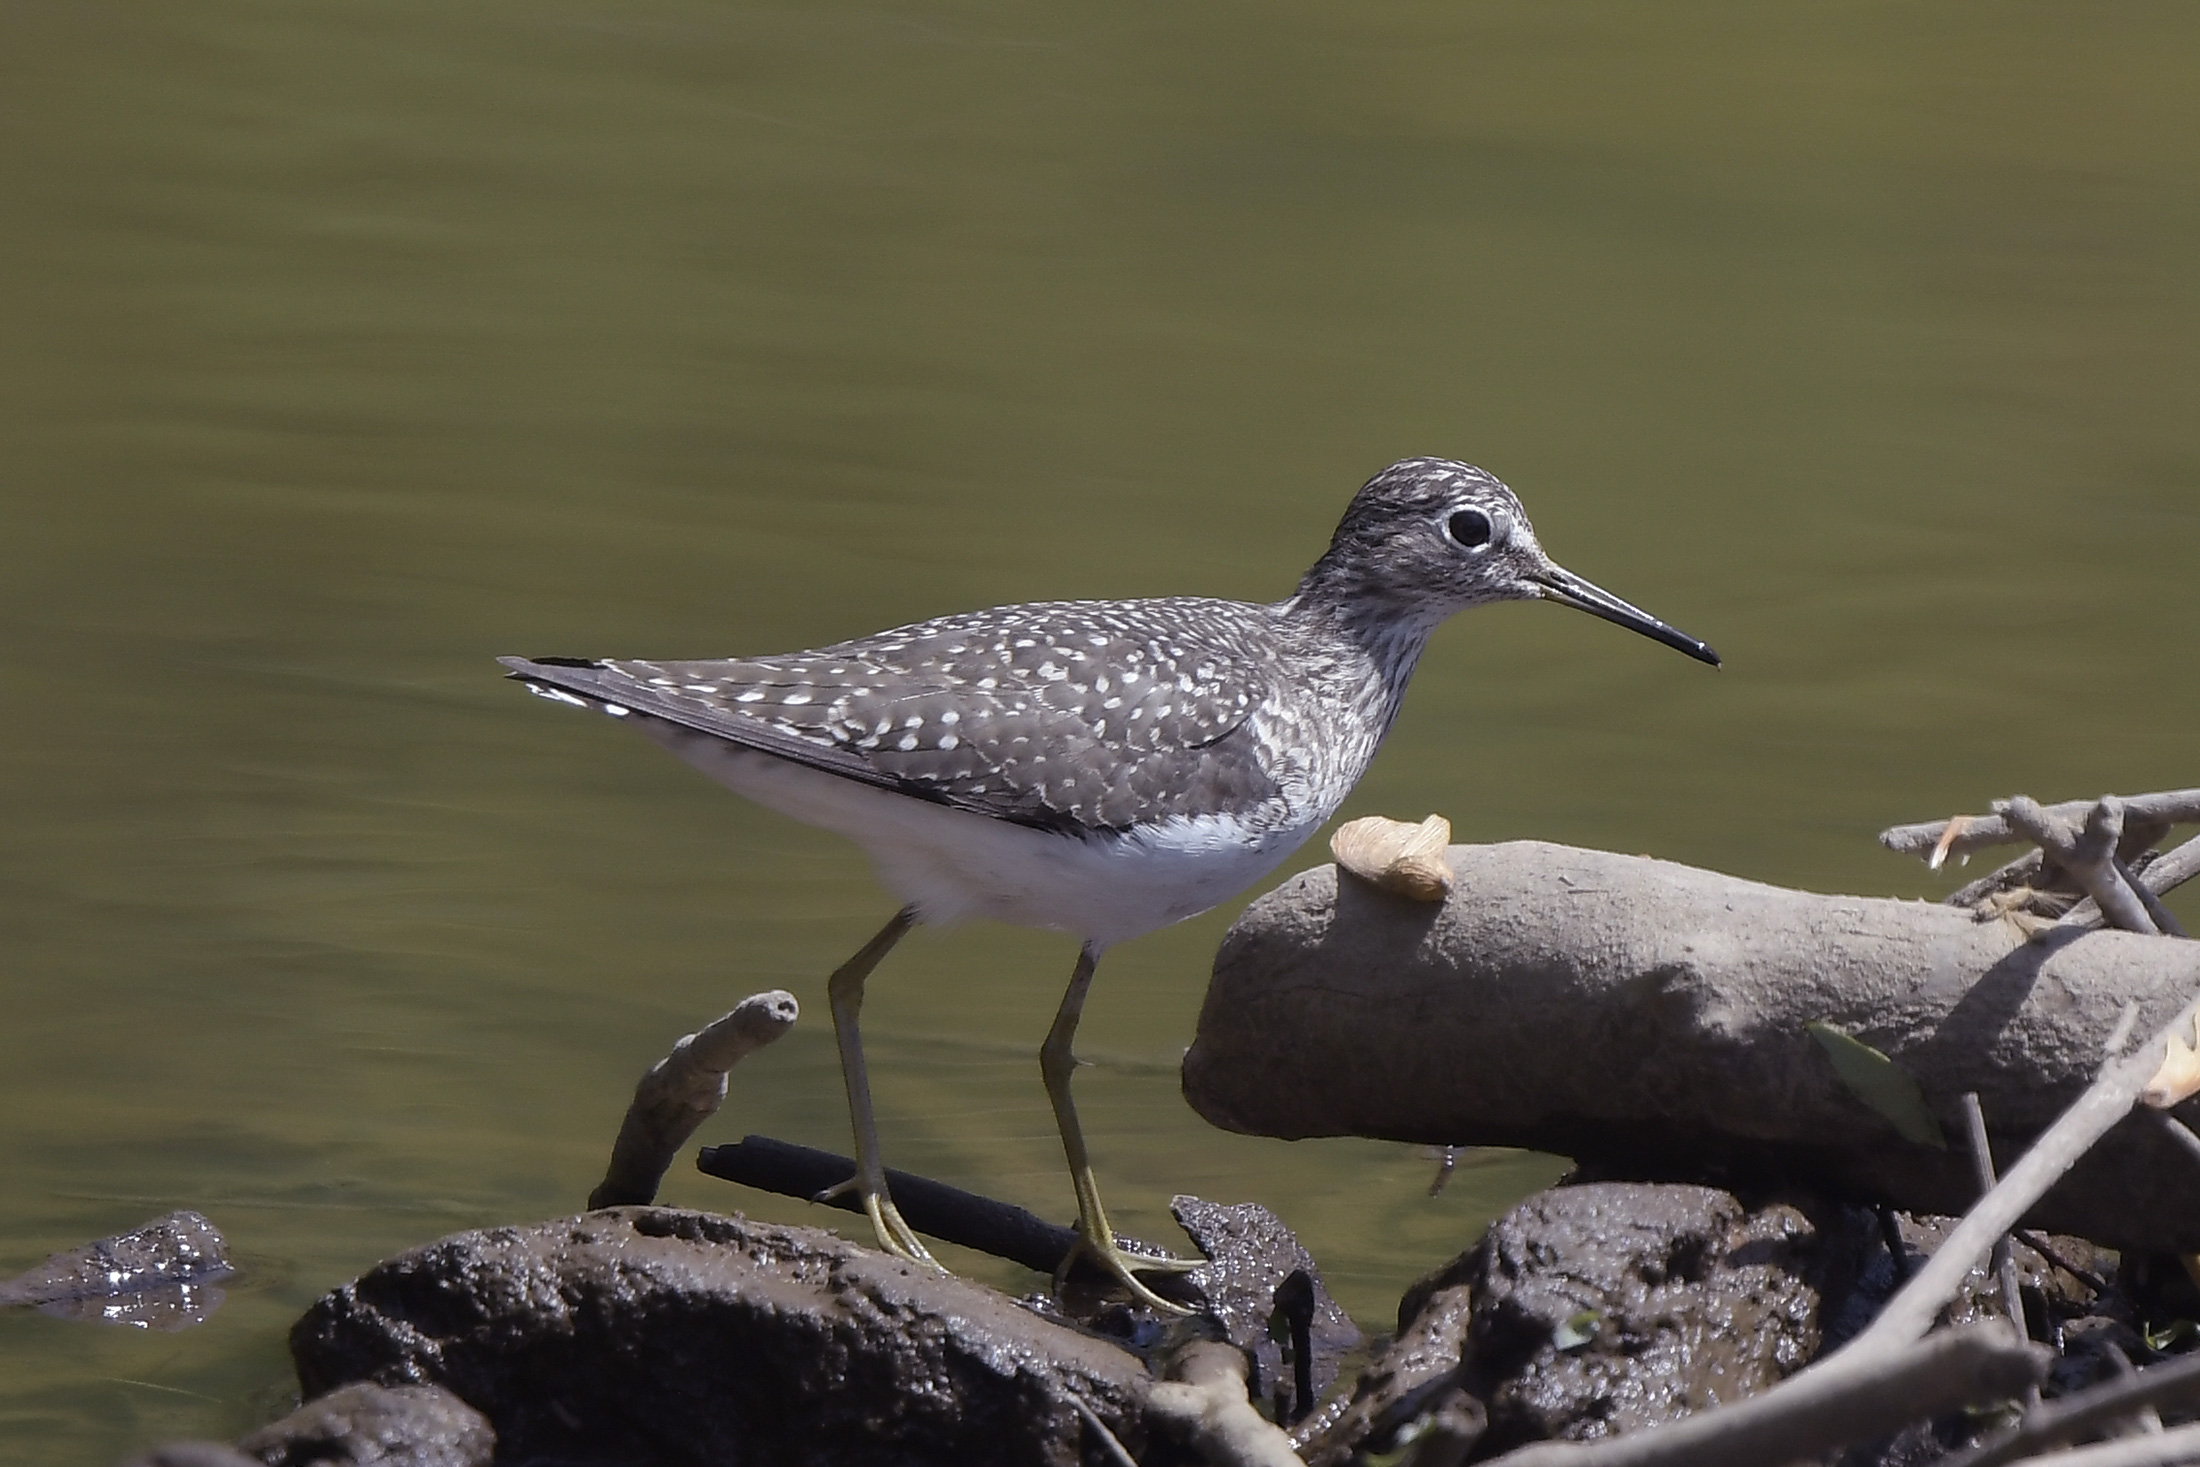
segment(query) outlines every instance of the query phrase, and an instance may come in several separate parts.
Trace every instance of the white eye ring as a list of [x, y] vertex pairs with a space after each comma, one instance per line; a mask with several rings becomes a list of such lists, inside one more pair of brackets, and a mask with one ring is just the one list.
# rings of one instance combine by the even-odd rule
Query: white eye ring
[[1446, 536], [1455, 544], [1470, 551], [1483, 551], [1499, 539], [1499, 525], [1492, 515], [1478, 508], [1468, 506], [1456, 509], [1447, 516], [1443, 523]]

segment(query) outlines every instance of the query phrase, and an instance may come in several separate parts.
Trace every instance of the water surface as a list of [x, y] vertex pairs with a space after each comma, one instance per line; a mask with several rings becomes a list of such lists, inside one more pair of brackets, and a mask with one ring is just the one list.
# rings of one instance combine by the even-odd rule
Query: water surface
[[[1550, 837], [1832, 890], [1934, 895], [1948, 885], [1877, 851], [1872, 832], [2023, 789], [2047, 798], [2192, 784], [2200, 637], [2199, 13], [2186, 6], [1137, 5], [587, 3], [31, 2], [0, 20], [0, 687], [0, 915], [10, 948], [0, 979], [0, 1270], [187, 1205], [228, 1231], [244, 1271], [211, 1324], [177, 1335], [0, 1316], [0, 1463], [108, 1463], [157, 1436], [235, 1433], [276, 1411], [290, 1387], [282, 1333], [306, 1302], [388, 1252], [461, 1227], [568, 1212], [595, 1180], [633, 1079], [673, 1038], [758, 988], [788, 986], [808, 1007], [797, 1033], [744, 1066], [709, 1141], [758, 1130], [825, 1147], [846, 1144], [821, 980], [891, 909], [851, 849], [728, 796], [614, 724], [538, 703], [496, 677], [495, 653], [707, 655], [800, 648], [940, 612], [1030, 597], [1286, 593], [1363, 477], [1409, 453], [1469, 457], [1513, 483], [1560, 560], [1720, 647], [1724, 673], [1555, 608], [1511, 605], [1462, 618], [1436, 639], [1395, 736], [1346, 813], [1448, 814], [1463, 839]], [[1086, 1017], [1080, 1095], [1109, 1204], [1131, 1231], [1163, 1235], [1171, 1192], [1268, 1202], [1300, 1229], [1364, 1324], [1555, 1164], [1479, 1155], [1433, 1200], [1431, 1159], [1407, 1147], [1218, 1136], [1183, 1106], [1174, 1072], [1231, 907], [1110, 953]], [[1033, 1058], [1074, 953], [1064, 937], [974, 928], [914, 937], [876, 978], [866, 1017], [889, 1159], [1058, 1216], [1072, 1207]], [[811, 1213], [676, 1171], [666, 1199], [801, 1221]]]

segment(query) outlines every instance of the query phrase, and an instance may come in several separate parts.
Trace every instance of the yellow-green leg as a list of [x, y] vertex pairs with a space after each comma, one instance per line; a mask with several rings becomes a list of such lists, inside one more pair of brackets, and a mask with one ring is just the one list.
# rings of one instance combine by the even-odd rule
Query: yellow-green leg
[[1193, 1312], [1156, 1294], [1135, 1276], [1136, 1271], [1157, 1272], [1184, 1271], [1198, 1266], [1197, 1261], [1141, 1258], [1125, 1252], [1119, 1245], [1104, 1215], [1070, 1091], [1070, 1079], [1076, 1063], [1071, 1046], [1101, 949], [1088, 942], [1081, 951], [1065, 995], [1040, 1054], [1042, 1075], [1054, 1112], [1072, 1176], [1079, 1209], [1078, 1243], [1056, 1273], [1059, 1281], [1080, 1255], [1093, 1261], [1145, 1305], [1168, 1313], [1187, 1314]]
[[854, 1191], [860, 1198], [882, 1250], [910, 1261], [940, 1267], [891, 1202], [878, 1142], [858, 1023], [865, 981], [874, 968], [917, 922], [914, 908], [904, 908], [828, 980], [828, 996], [853, 1125], [857, 1165], [855, 1176], [817, 1195], [815, 1201], [824, 1201]]

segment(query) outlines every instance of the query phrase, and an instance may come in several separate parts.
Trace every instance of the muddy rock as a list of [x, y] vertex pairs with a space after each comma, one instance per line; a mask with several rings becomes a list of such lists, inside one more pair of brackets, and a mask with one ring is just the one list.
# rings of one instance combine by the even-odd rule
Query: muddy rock
[[182, 1210], [155, 1219], [137, 1229], [58, 1253], [13, 1279], [0, 1282], [0, 1306], [33, 1305], [52, 1316], [175, 1331], [201, 1322], [223, 1301], [218, 1282], [231, 1276], [224, 1238], [209, 1220], [195, 1211]]
[[1461, 1392], [1462, 1363], [1472, 1318], [1473, 1288], [1461, 1277], [1445, 1277], [1449, 1270], [1418, 1283], [1402, 1303], [1397, 1335], [1362, 1372], [1352, 1392], [1294, 1430], [1294, 1444], [1310, 1467], [1342, 1467], [1361, 1451], [1391, 1451], [1402, 1428], [1441, 1408], [1470, 1425], [1476, 1437], [1486, 1424], [1480, 1404]]
[[1811, 1361], [1819, 1346], [1821, 1242], [1816, 1228], [1797, 1209], [1780, 1203], [1752, 1212], [1728, 1193], [1694, 1186], [1604, 1183], [1554, 1189], [1530, 1198], [1494, 1224], [1479, 1248], [1454, 1270], [1468, 1277], [1474, 1296], [1466, 1386], [1488, 1404], [1491, 1446], [1554, 1438], [1584, 1440], [1622, 1433], [1756, 1394]]
[[294, 1328], [290, 1342], [302, 1385], [312, 1395], [355, 1381], [443, 1385], [493, 1424], [501, 1460], [740, 1467], [744, 1464], [1077, 1464], [1086, 1448], [1080, 1403], [1135, 1452], [1148, 1373], [1134, 1357], [1111, 1344], [1029, 1313], [993, 1291], [854, 1246], [828, 1232], [671, 1209], [633, 1206], [530, 1226], [463, 1233], [395, 1257], [319, 1301]]
[[1250, 1355], [1258, 1368], [1252, 1391], [1276, 1404], [1277, 1419], [1287, 1419], [1287, 1408], [1295, 1399], [1294, 1368], [1273, 1325], [1289, 1312], [1287, 1279], [1303, 1274], [1303, 1303], [1312, 1398], [1319, 1399], [1335, 1381], [1339, 1359], [1362, 1343], [1360, 1331], [1330, 1295], [1310, 1254], [1276, 1214], [1258, 1203], [1220, 1204], [1181, 1194], [1171, 1201], [1172, 1215], [1210, 1261], [1190, 1276], [1228, 1341]]
[[1393, 1450], [1405, 1428], [1445, 1420], [1454, 1438], [1480, 1434], [1479, 1457], [1542, 1439], [1588, 1440], [1621, 1433], [1755, 1394], [1809, 1363], [1821, 1349], [1824, 1300], [1852, 1293], [1875, 1251], [1883, 1258], [1874, 1220], [1861, 1210], [1814, 1205], [1813, 1216], [1784, 1202], [1751, 1209], [1726, 1192], [1693, 1185], [1600, 1182], [1563, 1186], [1532, 1196], [1494, 1223], [1477, 1246], [1415, 1284], [1401, 1301], [1397, 1336], [1363, 1372], [1351, 1395], [1299, 1430], [1302, 1454], [1313, 1467], [1340, 1467], [1360, 1454]]
[[238, 1449], [265, 1467], [432, 1467], [489, 1467], [497, 1441], [486, 1417], [449, 1392], [434, 1386], [384, 1386], [362, 1382], [343, 1386], [303, 1405], [297, 1411], [239, 1440]]

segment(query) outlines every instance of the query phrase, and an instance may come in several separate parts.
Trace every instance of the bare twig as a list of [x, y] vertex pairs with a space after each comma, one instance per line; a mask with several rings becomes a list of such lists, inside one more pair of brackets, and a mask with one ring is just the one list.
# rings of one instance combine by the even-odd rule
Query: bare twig
[[2149, 889], [2157, 895], [2162, 895], [2200, 874], [2200, 837], [2195, 837], [2165, 852], [2149, 865], [2143, 876]]
[[[2200, 821], [2200, 789], [2184, 789], [2130, 796], [2122, 800], [2129, 818], [2160, 826]], [[2008, 822], [2003, 812], [1990, 815], [1957, 817], [1966, 823], [1954, 837], [1946, 840], [1944, 854], [1965, 855], [1978, 850], [2028, 839]], [[1941, 845], [1951, 822], [1945, 819], [1888, 828], [1879, 837], [1882, 846], [1899, 854], [1928, 854]], [[2083, 818], [2096, 801], [2080, 800], [2045, 807], [2046, 813], [2058, 819], [2074, 822]]]
[[2010, 825], [2035, 841], [2044, 852], [2082, 885], [2110, 922], [2124, 930], [2153, 935], [2159, 930], [2123, 876], [2114, 855], [2122, 834], [2125, 812], [2121, 800], [2104, 795], [2086, 814], [2082, 830], [2074, 834], [2067, 823], [2023, 795], [1996, 804]]
[[[2104, 1352], [2115, 1366], [2120, 1378], [2128, 1379], [2137, 1376], [2137, 1369], [2122, 1348], [2112, 1340], [2104, 1339], [2101, 1343]], [[2165, 1429], [2155, 1405], [2150, 1403], [2138, 1409], [2131, 1419], [2140, 1430], [2147, 1433], [2161, 1433]]]
[[1246, 1357], [1236, 1347], [1209, 1340], [1195, 1340], [1178, 1351], [1169, 1368], [1170, 1379], [1150, 1388], [1146, 1405], [1149, 1421], [1188, 1441], [1210, 1461], [1225, 1467], [1305, 1467], [1283, 1430], [1259, 1414], [1248, 1398]]
[[2128, 998], [2119, 1012], [2117, 1021], [2103, 1041], [2102, 1052], [2105, 1056], [2114, 1056], [2122, 1051], [2136, 1025], [2140, 1012], [2138, 1000]]
[[[1988, 1134], [1982, 1107], [1975, 1091], [1966, 1091], [1962, 1097], [1970, 1153], [1982, 1196], [1990, 1193], [1996, 1182]], [[2004, 1309], [2018, 1338], [2028, 1339], [2029, 1335], [2008, 1234], [1995, 1240], [1992, 1251], [1992, 1266], [2001, 1291]]]
[[2043, 857], [2036, 847], [1969, 883], [1942, 899], [1945, 904], [1965, 908], [1974, 907], [1991, 895], [2020, 887], [2030, 887], [2042, 873]]
[[1084, 1401], [1072, 1395], [1069, 1402], [1088, 1428], [1095, 1433], [1102, 1452], [1118, 1467], [1138, 1467], [1136, 1460], [1108, 1426]]
[[2132, 891], [2159, 932], [2170, 936], [2183, 938], [2188, 935], [2152, 889], [2137, 877], [2129, 865], [2119, 858], [2112, 862], [2116, 874], [2123, 884]]
[[[2142, 899], [2160, 897], [2196, 876], [2200, 876], [2200, 837], [2195, 837], [2161, 855], [2136, 872], [2136, 886], [2143, 888]], [[2098, 905], [2088, 898], [2075, 905], [2062, 919], [2059, 925], [2092, 929], [2104, 925]]]
[[2026, 1462], [2052, 1463], [2054, 1467], [2173, 1467], [2200, 1462], [2200, 1423], [2154, 1434], [2136, 1436], [2042, 1456], [2020, 1459]]
[[1852, 1357], [1845, 1351], [1752, 1398], [1652, 1428], [1591, 1443], [1545, 1442], [1494, 1459], [1506, 1467], [1752, 1467], [1813, 1457], [1848, 1443], [1883, 1436], [1908, 1423], [1977, 1401], [2015, 1397], [2044, 1373], [2049, 1356], [2043, 1347], [2014, 1343], [2000, 1327], [1976, 1326], [1944, 1331], [1886, 1352]]
[[750, 996], [725, 1015], [694, 1034], [683, 1037], [639, 1082], [617, 1138], [605, 1177], [590, 1195], [589, 1208], [651, 1203], [674, 1156], [701, 1123], [717, 1110], [726, 1093], [726, 1072], [748, 1053], [774, 1041], [793, 1026], [800, 1010], [795, 997], [785, 991], [775, 990]]
[[2128, 1115], [2156, 1070], [2172, 1036], [2190, 1032], [2197, 1005], [2188, 1002], [2172, 1021], [2132, 1052], [2105, 1064], [2101, 1075], [2037, 1140], [1997, 1184], [1962, 1218], [1936, 1251], [1872, 1322], [1833, 1359], [1898, 1348], [1922, 1336], [1973, 1265], [2106, 1132]]
[[2096, 1273], [2071, 1261], [2037, 1232], [2017, 1229], [2012, 1236], [2055, 1268], [2069, 1275], [2095, 1295], [2105, 1293], [2108, 1287], [2107, 1282]]

